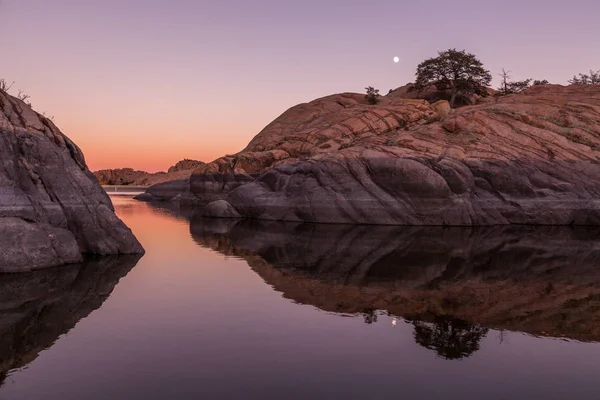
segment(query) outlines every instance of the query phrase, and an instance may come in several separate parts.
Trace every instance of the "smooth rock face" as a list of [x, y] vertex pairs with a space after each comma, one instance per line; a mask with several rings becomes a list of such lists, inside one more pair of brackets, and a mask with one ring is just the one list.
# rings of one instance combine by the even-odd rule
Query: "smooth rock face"
[[143, 253], [143, 249], [130, 230], [116, 217], [111, 201], [94, 176], [87, 168], [81, 150], [55, 127], [52, 122], [34, 111], [22, 101], [0, 91], [0, 234], [0, 270], [20, 271], [81, 261], [81, 253], [106, 254], [124, 254]]
[[[490, 99], [485, 103], [449, 111], [442, 101], [431, 105], [425, 101], [392, 96], [382, 98], [381, 103], [373, 106], [363, 104], [361, 94], [344, 94], [331, 96], [291, 108], [258, 134], [241, 153], [219, 159], [196, 170], [190, 179], [190, 186], [181, 196], [182, 203], [206, 207], [204, 215], [218, 217], [235, 215], [234, 210], [243, 217], [274, 220], [338, 223], [407, 225], [477, 225], [522, 224], [600, 225], [600, 89], [596, 86], [572, 86], [544, 85], [531, 88], [520, 94]], [[224, 200], [230, 205], [210, 206], [211, 201]]]
[[74, 236], [68, 230], [51, 226], [47, 224], [28, 222], [19, 218], [6, 217], [0, 220], [0, 271], [20, 271], [42, 267], [55, 263], [64, 264], [79, 262], [83, 259]]

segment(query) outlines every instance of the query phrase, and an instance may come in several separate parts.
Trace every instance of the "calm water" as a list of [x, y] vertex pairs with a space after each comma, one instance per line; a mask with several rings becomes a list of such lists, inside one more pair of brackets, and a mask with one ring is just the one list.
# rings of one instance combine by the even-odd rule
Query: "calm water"
[[0, 399], [490, 399], [599, 399], [600, 391], [600, 231], [593, 229], [547, 228], [456, 229], [324, 226], [197, 219], [192, 215], [154, 207], [122, 197], [114, 197], [117, 212], [139, 238], [148, 252], [142, 259], [127, 257], [90, 260], [86, 265], [40, 271], [26, 275], [0, 275], [0, 364], [3, 382], [0, 391]]

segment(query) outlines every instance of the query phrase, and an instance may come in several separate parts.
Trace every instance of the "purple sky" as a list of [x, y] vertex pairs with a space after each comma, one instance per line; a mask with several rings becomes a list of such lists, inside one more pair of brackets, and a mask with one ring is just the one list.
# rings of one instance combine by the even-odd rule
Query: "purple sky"
[[[81, 146], [92, 169], [126, 166], [151, 170], [164, 169], [184, 157], [209, 161], [226, 153], [238, 152], [259, 130], [290, 106], [329, 94], [346, 91], [362, 92], [370, 85], [380, 89], [383, 94], [412, 80], [417, 63], [451, 46], [475, 53], [496, 78], [502, 67], [512, 71], [514, 79], [535, 78], [563, 84], [574, 74], [600, 68], [600, 0], [452, 1], [355, 1], [213, 0], [0, 0], [0, 35], [3, 53], [0, 75], [28, 93], [36, 110], [53, 115], [58, 126]], [[395, 55], [401, 58], [397, 65], [392, 60]]]

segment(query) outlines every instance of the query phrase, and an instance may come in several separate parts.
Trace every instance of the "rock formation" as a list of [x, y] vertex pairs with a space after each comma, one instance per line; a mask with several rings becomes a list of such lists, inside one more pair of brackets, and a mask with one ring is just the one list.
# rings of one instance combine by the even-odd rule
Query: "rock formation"
[[81, 150], [70, 140], [48, 119], [35, 112], [24, 102], [0, 90], [0, 271], [21, 271], [82, 261], [82, 253], [91, 253], [100, 255], [143, 253], [143, 249], [132, 233], [115, 214], [111, 201], [87, 167]]
[[94, 174], [102, 185], [121, 185], [148, 186], [158, 184], [169, 181], [181, 179], [189, 179], [193, 170], [205, 164], [200, 161], [184, 159], [168, 169], [168, 172], [161, 172], [151, 173], [130, 168], [108, 169], [95, 171]]
[[[440, 91], [433, 85], [419, 91], [411, 91], [412, 84], [409, 84], [390, 91], [385, 97], [392, 98], [417, 99], [424, 99], [431, 103], [434, 103], [443, 100], [449, 101], [451, 98], [451, 93], [448, 91]], [[467, 96], [463, 95], [458, 95], [455, 101], [455, 105], [459, 107], [484, 103], [489, 102], [493, 100], [492, 96], [498, 92], [491, 88], [487, 88], [488, 97], [483, 97], [476, 94], [472, 94]]]
[[379, 311], [411, 320], [422, 332], [430, 324], [456, 324], [502, 330], [520, 331], [539, 336], [562, 337], [584, 341], [600, 341], [600, 229], [596, 227], [535, 227], [531, 226], [459, 227], [412, 227], [312, 224], [270, 221], [191, 218], [191, 235], [198, 244], [224, 254], [244, 258], [252, 269], [268, 284], [294, 302], [311, 305], [330, 312], [363, 316], [369, 323]]
[[172, 173], [182, 171], [192, 171], [201, 166], [205, 164], [204, 162], [195, 160], [188, 159], [184, 159], [174, 164], [176, 165], [172, 166], [168, 169], [168, 173]]
[[18, 274], [0, 274], [0, 387], [9, 370], [23, 367], [32, 362], [41, 351], [53, 345], [56, 340], [75, 326], [77, 322], [99, 307], [109, 296], [120, 279], [128, 273], [136, 264], [140, 256], [131, 255], [127, 256], [111, 256], [89, 260], [84, 263], [46, 269]]
[[[576, 86], [542, 85], [530, 88], [519, 94], [493, 98], [483, 103], [449, 111], [441, 101], [432, 105], [425, 100], [407, 99], [393, 92], [376, 105], [366, 105], [363, 95], [346, 93], [326, 97], [291, 108], [266, 127], [238, 154], [222, 157], [195, 170], [182, 194], [161, 198], [201, 207], [206, 216], [335, 223], [409, 225], [600, 224], [600, 88], [593, 86]], [[158, 198], [147, 194], [146, 199]]]

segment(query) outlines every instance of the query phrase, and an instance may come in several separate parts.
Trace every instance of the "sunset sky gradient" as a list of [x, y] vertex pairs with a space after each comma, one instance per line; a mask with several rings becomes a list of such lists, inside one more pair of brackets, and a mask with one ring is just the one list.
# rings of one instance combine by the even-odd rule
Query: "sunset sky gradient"
[[600, 68], [599, 25], [600, 0], [497, 1], [493, 0], [416, 1], [382, 0], [375, 2], [348, 0], [235, 0], [0, 0], [0, 35], [3, 51], [0, 76], [15, 84], [11, 93], [21, 89], [30, 95], [35, 110], [54, 116], [57, 126], [83, 149], [90, 169], [129, 167], [151, 171], [164, 170], [184, 157], [207, 161], [241, 150], [265, 125], [291, 106], [330, 94], [347, 91], [364, 92], [365, 85], [379, 88], [382, 93], [413, 80], [417, 63], [447, 48], [465, 49], [477, 55], [494, 75], [496, 86], [500, 69], [505, 67], [515, 79], [533, 78], [563, 84], [574, 74]]

